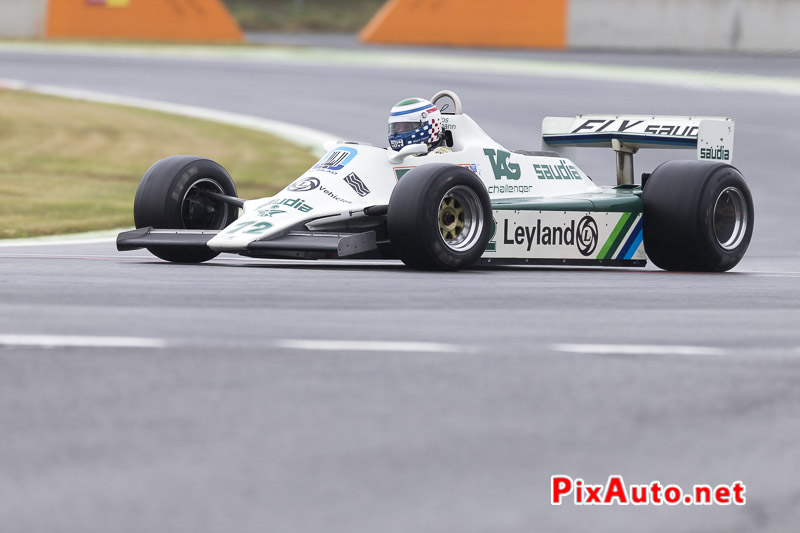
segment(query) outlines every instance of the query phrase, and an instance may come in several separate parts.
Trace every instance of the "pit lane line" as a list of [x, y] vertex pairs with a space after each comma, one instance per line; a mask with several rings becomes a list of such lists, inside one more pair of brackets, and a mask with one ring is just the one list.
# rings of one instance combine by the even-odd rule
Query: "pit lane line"
[[[481, 351], [478, 346], [425, 342], [362, 340], [321, 340], [283, 339], [271, 343], [274, 347], [292, 350], [310, 351], [358, 352], [433, 353], [473, 354]], [[0, 346], [13, 347], [61, 348], [68, 347], [99, 348], [166, 348], [169, 344], [165, 339], [128, 337], [83, 336], [34, 334], [1, 334], [0, 339]], [[549, 346], [550, 350], [560, 352], [591, 354], [656, 355], [726, 355], [727, 350], [705, 347], [685, 346], [599, 345], [555, 344]]]
[[[445, 353], [466, 355], [496, 353], [498, 348], [486, 350], [477, 345], [464, 345], [428, 342], [365, 340], [323, 340], [281, 339], [268, 343], [277, 348], [300, 351], [323, 352]], [[163, 349], [185, 345], [159, 338], [103, 336], [30, 334], [0, 334], [0, 347], [11, 348], [114, 348]], [[735, 350], [717, 347], [681, 345], [599, 344], [562, 344], [556, 343], [533, 348], [527, 353], [538, 355], [544, 351], [559, 353], [586, 355], [674, 356], [691, 357], [736, 357], [748, 355]], [[769, 359], [782, 358], [786, 352], [800, 355], [800, 346], [783, 352], [767, 354]]]
[[556, 344], [549, 346], [553, 351], [569, 353], [606, 355], [671, 355], [694, 356], [712, 356], [729, 355], [730, 351], [725, 349], [709, 347], [678, 345], [639, 345], [617, 344]]
[[[177, 345], [164, 339], [131, 337], [84, 336], [32, 334], [0, 334], [0, 347], [30, 347], [51, 349], [56, 348], [140, 348], [161, 349]], [[425, 353], [475, 353], [478, 349], [474, 347], [440, 343], [393, 341], [345, 341], [329, 340], [321, 341], [284, 339], [271, 343], [278, 348], [317, 351], [340, 351], [353, 352], [358, 351], [381, 352]]]
[[48, 335], [37, 335], [5, 334], [0, 336], [0, 346], [7, 347], [34, 347], [51, 349], [75, 347], [86, 348], [142, 348], [159, 349], [167, 347], [166, 340], [151, 338], [127, 337]]
[[276, 341], [274, 345], [279, 348], [313, 351], [359, 351], [382, 352], [414, 352], [437, 353], [474, 353], [478, 352], [478, 347], [449, 344], [421, 342], [387, 341], [331, 340], [297, 340], [288, 339]]
[[[767, 353], [760, 352], [756, 347], [733, 349], [709, 346], [670, 345], [614, 344], [577, 344], [556, 343], [526, 347], [526, 355], [533, 356], [564, 354], [587, 356], [623, 356], [696, 358], [704, 360], [751, 361], [778, 363], [797, 360], [797, 355], [800, 355], [800, 347], [792, 347], [773, 349]], [[419, 342], [390, 341], [338, 340], [314, 340], [284, 339], [270, 343], [277, 348], [300, 351], [323, 352], [354, 352], [421, 353], [439, 353], [469, 355], [500, 355], [515, 354], [518, 350], [504, 350], [494, 346], [490, 348], [477, 345], [465, 345]]]
[[[795, 354], [800, 354], [800, 347], [775, 350], [768, 354], [751, 355], [755, 348], [733, 349], [708, 346], [620, 344], [576, 344], [556, 343], [544, 345], [527, 347], [527, 354], [537, 356], [554, 353], [584, 355], [662, 356], [667, 357], [675, 356], [682, 357], [741, 359], [751, 360], [765, 358], [771, 361], [781, 361], [786, 359], [786, 353], [791, 354], [791, 359], [796, 359]], [[342, 352], [364, 351], [373, 352], [414, 352], [468, 354], [503, 354], [503, 350], [496, 347], [488, 348], [477, 345], [465, 345], [411, 342], [344, 340], [279, 340], [272, 343], [274, 347], [302, 351], [319, 351]]]

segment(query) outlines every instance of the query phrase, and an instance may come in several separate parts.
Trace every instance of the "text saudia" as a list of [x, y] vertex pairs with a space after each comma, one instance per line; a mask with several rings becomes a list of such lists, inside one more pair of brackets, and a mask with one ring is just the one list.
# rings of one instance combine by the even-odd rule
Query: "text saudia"
[[307, 204], [300, 198], [294, 199], [276, 199], [265, 203], [264, 205], [282, 205], [296, 209], [302, 212], [310, 212], [314, 208]]
[[723, 160], [730, 160], [730, 151], [724, 146], [720, 146], [715, 148], [701, 148], [700, 153], [700, 159]]

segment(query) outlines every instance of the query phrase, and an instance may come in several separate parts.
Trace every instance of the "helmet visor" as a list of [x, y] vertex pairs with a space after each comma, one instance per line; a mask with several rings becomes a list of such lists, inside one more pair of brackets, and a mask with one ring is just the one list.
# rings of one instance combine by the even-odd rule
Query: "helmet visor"
[[389, 135], [394, 135], [414, 131], [422, 127], [422, 122], [395, 122], [389, 124]]

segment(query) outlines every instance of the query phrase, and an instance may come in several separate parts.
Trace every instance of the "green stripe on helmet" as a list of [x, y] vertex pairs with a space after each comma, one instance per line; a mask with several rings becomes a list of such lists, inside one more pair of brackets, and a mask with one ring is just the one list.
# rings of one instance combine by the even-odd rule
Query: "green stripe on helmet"
[[405, 106], [415, 104], [421, 102], [421, 100], [417, 98], [412, 98], [414, 99], [408, 99], [398, 103], [396, 106], [397, 107]]

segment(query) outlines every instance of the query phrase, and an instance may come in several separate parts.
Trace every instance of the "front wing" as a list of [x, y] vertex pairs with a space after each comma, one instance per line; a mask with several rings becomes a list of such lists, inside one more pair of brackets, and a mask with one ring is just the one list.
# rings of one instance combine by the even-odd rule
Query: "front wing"
[[[304, 231], [294, 231], [274, 239], [252, 242], [244, 249], [236, 251], [242, 255], [257, 257], [330, 258], [344, 258], [362, 255], [377, 250], [376, 235], [375, 230], [359, 233], [328, 233]], [[207, 244], [219, 231], [195, 230], [169, 230], [147, 227], [120, 233], [117, 239], [117, 250], [124, 251], [145, 248], [156, 248], [207, 247]]]

